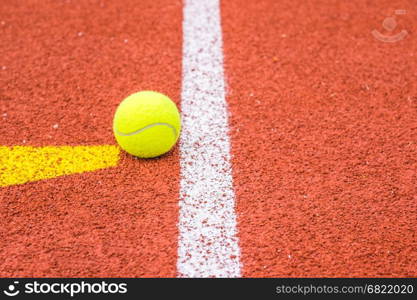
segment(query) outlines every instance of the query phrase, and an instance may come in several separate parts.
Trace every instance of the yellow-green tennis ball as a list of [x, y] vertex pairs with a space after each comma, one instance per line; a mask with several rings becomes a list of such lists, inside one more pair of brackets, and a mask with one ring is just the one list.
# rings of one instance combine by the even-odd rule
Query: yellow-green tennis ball
[[164, 95], [160, 93], [151, 91], [143, 91], [131, 95], [124, 99], [119, 105], [115, 113], [113, 124], [113, 131], [116, 139], [121, 148], [132, 155], [143, 158], [157, 157], [169, 151], [175, 144], [178, 140], [181, 128], [180, 114], [174, 102]]

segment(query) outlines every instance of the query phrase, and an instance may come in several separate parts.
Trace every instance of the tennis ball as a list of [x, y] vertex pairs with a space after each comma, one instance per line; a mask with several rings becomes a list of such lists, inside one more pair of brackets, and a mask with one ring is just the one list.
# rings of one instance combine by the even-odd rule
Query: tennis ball
[[133, 94], [124, 99], [118, 106], [113, 119], [113, 131], [116, 139], [121, 148], [132, 155], [143, 158], [157, 157], [167, 152], [174, 146], [178, 139], [181, 128], [181, 124], [180, 115], [174, 102], [164, 95], [160, 93], [151, 91], [143, 91]]

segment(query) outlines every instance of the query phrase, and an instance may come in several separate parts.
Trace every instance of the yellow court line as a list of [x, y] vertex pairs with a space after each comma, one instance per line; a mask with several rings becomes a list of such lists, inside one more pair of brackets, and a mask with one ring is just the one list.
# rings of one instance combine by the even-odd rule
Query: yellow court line
[[4, 146], [0, 146], [0, 187], [18, 184], [45, 179], [54, 178], [59, 176], [86, 172], [116, 166], [119, 159], [119, 147], [112, 145], [101, 145], [97, 146], [48, 146], [44, 147], [22, 146], [16, 146], [10, 147]]

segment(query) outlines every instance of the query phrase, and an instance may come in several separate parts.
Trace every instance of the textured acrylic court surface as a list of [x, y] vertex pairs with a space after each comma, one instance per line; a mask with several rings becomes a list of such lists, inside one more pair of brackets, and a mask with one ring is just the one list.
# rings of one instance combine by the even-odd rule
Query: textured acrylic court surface
[[[417, 160], [417, 62], [416, 58], [417, 40], [413, 34], [416, 29], [416, 13], [411, 1], [379, 1], [373, 4], [362, 1], [271, 1], [250, 1], [243, 8], [239, 1], [225, 1], [222, 6], [226, 64], [229, 87], [234, 164], [234, 173], [244, 276], [412, 276], [417, 274]], [[407, 38], [397, 43], [384, 43], [373, 38], [370, 31], [376, 29], [383, 31], [381, 22], [398, 8], [407, 9], [409, 14], [398, 18], [398, 31], [405, 29], [410, 33]]]
[[[235, 199], [243, 276], [332, 276], [417, 276], [417, 191], [417, 108], [416, 16], [414, 1], [306, 1], [272, 0], [244, 1], [231, 0], [221, 2], [221, 10]], [[117, 150], [111, 129], [112, 115], [119, 101], [136, 90], [155, 90], [168, 94], [181, 108], [182, 52], [182, 1], [77, 1], [3, 0], [0, 4], [0, 148], [1, 176], [17, 167], [4, 158], [14, 149], [29, 159], [30, 170], [45, 165], [42, 169], [51, 179], [12, 185], [0, 176], [0, 276], [130, 276], [177, 276], [178, 208], [180, 173], [178, 148], [160, 159], [138, 160]], [[398, 28], [408, 30], [405, 39], [396, 43], [385, 43], [374, 39], [371, 32], [374, 28], [383, 32], [382, 21], [397, 9], [405, 9], [407, 14], [396, 17]], [[81, 162], [95, 153], [104, 153], [91, 168]], [[60, 161], [63, 168], [46, 172], [51, 162]], [[23, 172], [23, 177], [6, 177], [26, 181], [33, 173]], [[91, 150], [79, 152], [85, 146]]]
[[[133, 92], [141, 90], [157, 90], [168, 95], [178, 104], [181, 78], [181, 17], [182, 3], [177, 1], [2, 1], [0, 5], [1, 58], [0, 83], [0, 141], [3, 146], [89, 146], [116, 145], [110, 128], [114, 111], [120, 101]], [[176, 276], [177, 230], [177, 211], [179, 162], [177, 149], [163, 158], [144, 161], [137, 160], [123, 153], [117, 156], [117, 163], [113, 163], [113, 148], [109, 148], [103, 159], [97, 159], [100, 166], [111, 168], [0, 188], [0, 238], [2, 242], [0, 253], [0, 275], [6, 276]], [[73, 157], [72, 162], [78, 162], [84, 157], [80, 154]], [[62, 162], [72, 161], [66, 154]]]

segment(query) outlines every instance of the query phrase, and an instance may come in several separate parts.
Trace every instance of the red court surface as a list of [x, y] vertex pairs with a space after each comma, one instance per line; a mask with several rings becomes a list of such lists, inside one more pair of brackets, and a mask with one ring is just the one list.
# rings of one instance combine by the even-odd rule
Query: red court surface
[[416, 229], [417, 195], [416, 191], [417, 175], [417, 80], [416, 39], [412, 36], [397, 43], [385, 43], [372, 38], [371, 29], [381, 29], [381, 22], [397, 8], [409, 9], [409, 15], [401, 16], [399, 24], [412, 35], [416, 30], [416, 16], [411, 1], [379, 1], [371, 5], [363, 1], [250, 1], [243, 7], [239, 1], [225, 1], [222, 5], [226, 72], [228, 80], [231, 116], [234, 175], [244, 276], [298, 276], [302, 277], [333, 276], [371, 277], [376, 276], [416, 276], [417, 242]]
[[[230, 0], [221, 2], [224, 59], [238, 234], [243, 277], [417, 277], [417, 39], [417, 12], [413, 1], [370, 1], [269, 0], [247, 1]], [[131, 93], [142, 90], [155, 90], [169, 95], [181, 109], [183, 2], [179, 0], [105, 1], [2, 0], [0, 7], [0, 146], [75, 146], [116, 145], [111, 128], [113, 114], [119, 102]], [[178, 225], [178, 204], [181, 174], [178, 145], [172, 152], [157, 159], [141, 160], [122, 152], [117, 166], [101, 170], [0, 187], [0, 277], [177, 277]], [[374, 28], [387, 35], [381, 23], [398, 9], [406, 9], [406, 14], [396, 16], [397, 30], [408, 30], [405, 38], [394, 43], [376, 40], [371, 32]]]
[[[181, 65], [181, 1], [143, 1], [5, 1], [0, 6], [0, 17], [6, 24], [0, 27], [2, 42], [0, 46], [1, 64], [8, 67], [0, 75], [1, 112], [8, 115], [1, 120], [0, 134], [2, 145], [27, 145], [94, 145], [115, 143], [111, 128], [112, 117], [117, 104], [129, 94], [141, 90], [157, 90], [170, 95], [174, 101], [179, 102]], [[150, 160], [137, 160], [126, 154], [121, 155], [119, 166], [105, 170], [0, 188], [0, 237], [2, 244], [0, 252], [0, 276], [102, 276], [176, 276], [177, 210], [179, 172], [178, 149], [163, 158]], [[53, 124], [60, 124], [56, 130]]]

